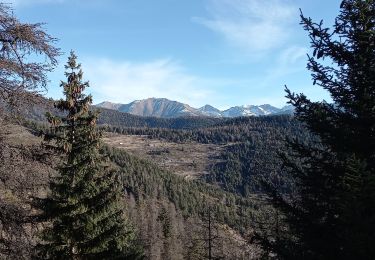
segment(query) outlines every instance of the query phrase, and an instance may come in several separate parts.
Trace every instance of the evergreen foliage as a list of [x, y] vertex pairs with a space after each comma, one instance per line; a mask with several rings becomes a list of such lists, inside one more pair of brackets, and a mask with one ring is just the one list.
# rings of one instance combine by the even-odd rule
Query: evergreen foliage
[[185, 129], [143, 128], [126, 128], [106, 126], [104, 130], [121, 134], [147, 136], [151, 139], [167, 140], [167, 142], [184, 143], [196, 142], [204, 144], [212, 144], [221, 145], [220, 153], [217, 154], [218, 161], [209, 166], [207, 170], [210, 173], [201, 177], [206, 181], [218, 185], [227, 191], [239, 194], [246, 197], [261, 193], [263, 188], [261, 184], [262, 179], [270, 180], [274, 183], [279, 183], [282, 190], [286, 191], [290, 188], [289, 178], [284, 178], [281, 172], [281, 160], [277, 157], [277, 152], [284, 146], [284, 142], [287, 137], [298, 137], [308, 144], [313, 143], [316, 138], [303, 128], [301, 124], [291, 116], [285, 115], [276, 115], [278, 116], [255, 117], [246, 117], [231, 119], [212, 126], [189, 130]]
[[330, 93], [333, 103], [311, 101], [305, 95], [291, 93], [287, 88], [287, 95], [296, 112], [296, 117], [318, 140], [312, 145], [297, 139], [288, 142], [290, 151], [281, 155], [285, 167], [295, 184], [292, 194], [285, 194], [278, 192], [275, 186], [269, 187], [274, 206], [281, 211], [286, 224], [280, 227], [283, 231], [269, 239], [263, 238], [263, 242], [281, 258], [290, 259], [375, 259], [375, 75], [375, 0], [343, 0], [340, 7], [340, 13], [337, 17], [332, 31], [323, 27], [323, 22], [315, 23], [301, 14], [301, 23], [310, 36], [313, 56], [309, 57], [308, 68], [311, 72], [314, 83], [322, 87]]
[[[275, 116], [255, 117], [241, 117], [233, 119], [224, 119], [220, 122], [210, 125], [197, 127], [192, 127], [191, 129], [168, 127], [125, 127], [109, 125], [101, 126], [103, 130], [120, 134], [133, 135], [146, 135], [151, 139], [159, 139], [177, 143], [194, 142], [202, 143], [206, 144], [210, 143], [215, 144], [225, 144], [237, 142], [255, 142], [267, 135], [271, 135], [270, 138], [276, 138], [276, 135], [283, 134], [284, 130], [293, 132], [290, 134], [298, 134], [301, 130], [296, 122], [290, 115], [279, 115]], [[182, 125], [189, 124], [190, 120], [188, 119], [184, 119], [188, 121], [180, 124]], [[205, 123], [202, 120], [200, 124]]]
[[196, 216], [201, 217], [205, 216], [207, 212], [207, 200], [212, 202], [211, 211], [218, 217], [217, 221], [225, 224], [241, 232], [245, 232], [251, 225], [252, 219], [247, 218], [255, 213], [262, 206], [255, 200], [240, 197], [234, 194], [226, 192], [217, 187], [202, 182], [197, 180], [187, 180], [180, 176], [168, 172], [145, 160], [130, 155], [122, 150], [106, 146], [103, 148], [105, 153], [109, 155], [112, 162], [120, 168], [121, 178], [127, 191], [133, 194], [139, 200], [150, 198], [163, 198], [167, 199], [174, 204], [184, 217]]
[[45, 259], [138, 259], [143, 257], [140, 250], [135, 244], [135, 235], [134, 231], [125, 218], [122, 203], [122, 192], [118, 176], [99, 152], [100, 140], [100, 133], [96, 129], [96, 122], [98, 114], [89, 110], [92, 100], [91, 94], [87, 96], [82, 92], [89, 86], [88, 82], [82, 82], [83, 73], [76, 61], [76, 56], [72, 51], [66, 67], [67, 82], [60, 83], [64, 91], [65, 99], [57, 102], [55, 107], [64, 112], [64, 116], [60, 117], [49, 114], [48, 119], [52, 126], [50, 134], [46, 135], [46, 140], [51, 141], [51, 145], [63, 155], [63, 162], [59, 168], [59, 175], [51, 185], [51, 195], [45, 203], [45, 217], [51, 221], [51, 226], [45, 230], [42, 237], [44, 242], [39, 249], [39, 256]]
[[[188, 180], [182, 177], [162, 169], [150, 162], [131, 155], [123, 150], [104, 145], [105, 153], [109, 154], [111, 161], [120, 168], [121, 178], [128, 193], [135, 197], [136, 208], [140, 208], [149, 200], [164, 200], [170, 202], [184, 220], [192, 220], [191, 224], [186, 222], [186, 229], [181, 233], [173, 234], [174, 225], [172, 220], [170, 211], [162, 205], [157, 206], [156, 215], [152, 223], [143, 223], [139, 226], [140, 230], [149, 228], [157, 223], [161, 225], [159, 235], [149, 234], [145, 240], [145, 247], [147, 251], [156, 254], [154, 244], [161, 243], [164, 252], [171, 250], [170, 245], [175, 235], [183, 242], [178, 248], [185, 252], [184, 259], [203, 259], [207, 252], [205, 241], [201, 235], [207, 234], [207, 230], [202, 231], [202, 221], [207, 222], [208, 211], [214, 216], [217, 227], [229, 227], [239, 234], [244, 235], [253, 227], [254, 219], [258, 219], [263, 209], [263, 202], [255, 198], [245, 198], [226, 192], [219, 188], [202, 182], [198, 180]], [[236, 258], [238, 252], [242, 255], [250, 254], [246, 250], [236, 252], [235, 245], [225, 242], [228, 247], [226, 251], [229, 255], [227, 259], [250, 259], [248, 258]], [[155, 210], [151, 205], [147, 204], [146, 213], [152, 215]], [[231, 235], [227, 235], [228, 240], [233, 239]], [[169, 259], [164, 255], [160, 259]], [[207, 207], [208, 202], [212, 207]], [[181, 259], [177, 257], [172, 259]]]
[[210, 126], [226, 120], [222, 118], [200, 117], [185, 117], [169, 118], [147, 117], [134, 115], [127, 113], [109, 109], [99, 108], [100, 113], [101, 112], [100, 116], [98, 120], [98, 124], [107, 125], [112, 126], [117, 128], [130, 127], [162, 128], [179, 129], [193, 129], [197, 128]]

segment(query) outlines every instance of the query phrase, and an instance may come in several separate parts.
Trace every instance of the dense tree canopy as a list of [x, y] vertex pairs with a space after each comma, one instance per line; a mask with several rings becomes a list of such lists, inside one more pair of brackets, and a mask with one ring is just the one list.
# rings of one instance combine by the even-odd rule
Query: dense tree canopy
[[300, 140], [293, 140], [289, 142], [290, 151], [282, 154], [283, 164], [295, 182], [294, 193], [286, 195], [270, 190], [273, 199], [273, 203], [285, 216], [289, 232], [281, 232], [283, 236], [268, 241], [268, 245], [282, 257], [289, 259], [374, 259], [375, 223], [375, 0], [343, 0], [332, 31], [324, 27], [322, 22], [316, 23], [302, 15], [302, 25], [309, 34], [314, 55], [309, 57], [308, 68], [312, 74], [313, 82], [331, 93], [332, 103], [311, 101], [303, 94], [293, 94], [287, 89], [288, 96], [296, 111], [296, 117], [317, 139], [314, 144], [307, 144]]

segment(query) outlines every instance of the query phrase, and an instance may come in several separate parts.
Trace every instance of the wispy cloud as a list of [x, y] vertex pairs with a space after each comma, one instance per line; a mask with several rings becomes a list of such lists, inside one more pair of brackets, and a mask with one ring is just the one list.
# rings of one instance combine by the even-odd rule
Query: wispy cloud
[[273, 69], [271, 70], [270, 74], [271, 74], [277, 77], [278, 76], [286, 75], [300, 71], [305, 71], [306, 69], [307, 58], [308, 48], [299, 46], [290, 46], [282, 51], [279, 56], [277, 62], [277, 66]]
[[267, 70], [267, 75], [265, 81], [263, 81], [263, 84], [268, 84], [271, 82], [277, 81], [281, 84], [286, 84], [285, 80], [289, 78], [293, 74], [302, 72], [307, 70], [306, 69], [307, 58], [306, 54], [309, 50], [307, 48], [299, 46], [291, 46], [284, 49], [279, 55], [273, 67]]
[[[261, 104], [268, 103], [279, 107], [284, 106], [287, 101], [285, 98], [284, 85], [288, 85], [290, 87], [294, 87], [301, 82], [298, 81], [298, 76], [303, 73], [307, 75], [309, 74], [306, 70], [306, 65], [307, 59], [306, 54], [308, 49], [297, 45], [293, 45], [284, 49], [279, 53], [271, 67], [265, 70], [261, 80], [258, 77], [258, 84], [255, 89], [260, 93], [264, 93], [263, 96], [257, 96], [253, 102], [257, 104]], [[302, 87], [299, 84], [298, 87]]]
[[114, 102], [129, 102], [134, 100], [152, 97], [166, 98], [187, 103], [194, 106], [199, 106], [203, 104], [207, 101], [208, 97], [213, 98], [214, 94], [210, 89], [214, 84], [211, 80], [198, 77], [190, 74], [180, 65], [176, 62], [170, 59], [161, 59], [149, 62], [139, 63], [124, 61], [116, 61], [105, 59], [87, 59], [83, 61], [83, 67], [85, 74], [85, 78], [90, 79], [91, 90], [94, 94], [95, 102], [100, 102], [104, 100], [108, 100]]
[[[273, 68], [265, 72], [265, 77], [261, 80], [236, 79], [224, 78], [207, 78], [195, 75], [189, 72], [180, 64], [172, 59], [167, 58], [144, 62], [124, 61], [117, 61], [99, 58], [87, 58], [82, 60], [84, 75], [84, 79], [89, 79], [91, 87], [89, 91], [94, 95], [95, 104], [106, 100], [114, 102], [127, 103], [136, 100], [153, 97], [160, 98], [166, 98], [186, 103], [196, 108], [208, 103], [222, 109], [241, 104], [272, 104], [278, 106], [285, 104], [283, 84], [287, 83], [286, 79], [304, 69], [305, 47], [292, 46], [281, 52]], [[244, 89], [249, 89], [251, 85], [252, 91], [263, 91], [268, 88], [268, 93], [261, 97], [255, 95], [250, 91], [246, 94], [239, 94]], [[233, 103], [233, 99], [238, 101]]]
[[251, 53], [257, 53], [266, 51], [283, 45], [288, 39], [291, 32], [289, 28], [290, 24], [298, 19], [297, 8], [285, 0], [208, 0], [207, 10], [210, 14], [210, 18], [193, 18], [193, 21], [197, 22], [218, 33], [224, 37], [229, 43], [241, 48]]

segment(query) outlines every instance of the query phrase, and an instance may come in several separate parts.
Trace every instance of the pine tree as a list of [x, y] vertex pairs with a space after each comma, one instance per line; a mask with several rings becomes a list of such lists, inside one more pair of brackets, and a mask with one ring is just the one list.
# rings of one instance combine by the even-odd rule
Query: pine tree
[[375, 259], [375, 75], [375, 0], [343, 0], [340, 7], [340, 13], [337, 17], [332, 31], [323, 26], [323, 22], [315, 23], [301, 13], [301, 23], [310, 36], [313, 55], [309, 57], [308, 68], [312, 73], [313, 82], [329, 92], [333, 102], [312, 102], [303, 94], [295, 94], [286, 89], [290, 102], [295, 108], [295, 116], [316, 139], [308, 144], [302, 140], [292, 140], [288, 142], [288, 151], [282, 154], [283, 163], [295, 186], [292, 194], [283, 194], [276, 189], [269, 189], [273, 205], [282, 212], [288, 232], [283, 232], [278, 239], [264, 239], [272, 249], [280, 258], [291, 259]]
[[141, 251], [135, 244], [135, 236], [134, 231], [124, 217], [124, 212], [121, 199], [121, 190], [116, 172], [112, 169], [99, 152], [101, 134], [96, 128], [97, 113], [89, 110], [92, 100], [91, 94], [87, 96], [82, 92], [89, 86], [88, 82], [82, 82], [83, 73], [76, 61], [76, 56], [72, 51], [66, 67], [67, 82], [62, 82], [65, 98], [58, 101], [55, 106], [65, 115], [61, 117], [48, 114], [48, 120], [52, 126], [52, 134], [46, 135], [46, 139], [63, 155], [63, 163], [58, 169], [60, 174], [51, 185], [51, 195], [45, 203], [45, 215], [51, 222], [51, 226], [44, 231], [42, 237], [44, 242], [39, 248], [39, 257], [46, 259], [137, 259], [142, 257]]

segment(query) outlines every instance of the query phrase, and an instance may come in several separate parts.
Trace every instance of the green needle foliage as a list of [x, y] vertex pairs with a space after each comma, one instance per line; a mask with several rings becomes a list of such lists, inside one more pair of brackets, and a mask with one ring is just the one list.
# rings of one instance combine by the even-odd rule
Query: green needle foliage
[[59, 168], [59, 175], [51, 185], [51, 195], [44, 205], [46, 218], [51, 221], [51, 226], [44, 231], [43, 236], [44, 243], [39, 247], [39, 257], [46, 259], [139, 259], [143, 257], [141, 251], [135, 244], [135, 236], [134, 231], [124, 217], [123, 202], [121, 198], [122, 192], [118, 176], [105, 159], [99, 152], [101, 134], [96, 130], [96, 122], [98, 114], [89, 110], [92, 100], [91, 94], [87, 96], [82, 92], [89, 86], [88, 82], [82, 82], [83, 73], [76, 61], [76, 56], [72, 51], [66, 67], [67, 82], [60, 83], [64, 90], [65, 99], [57, 102], [56, 107], [62, 111], [64, 116], [60, 117], [49, 114], [48, 119], [52, 126], [52, 134], [45, 137], [63, 156], [63, 163]]
[[336, 19], [333, 30], [323, 27], [323, 22], [315, 23], [301, 14], [303, 28], [309, 33], [314, 56], [309, 57], [308, 69], [312, 72], [313, 81], [330, 93], [333, 103], [310, 101], [305, 95], [292, 93], [287, 89], [288, 97], [296, 110], [296, 117], [316, 138], [316, 142], [307, 144], [300, 140], [289, 141], [289, 150], [282, 155], [284, 165], [295, 185], [292, 194], [283, 194], [275, 187], [270, 189], [273, 205], [281, 212], [280, 219], [285, 219], [285, 226], [281, 225], [273, 237], [263, 240], [280, 258], [289, 259], [375, 259], [375, 48], [375, 0], [343, 0], [340, 7], [340, 13]]

